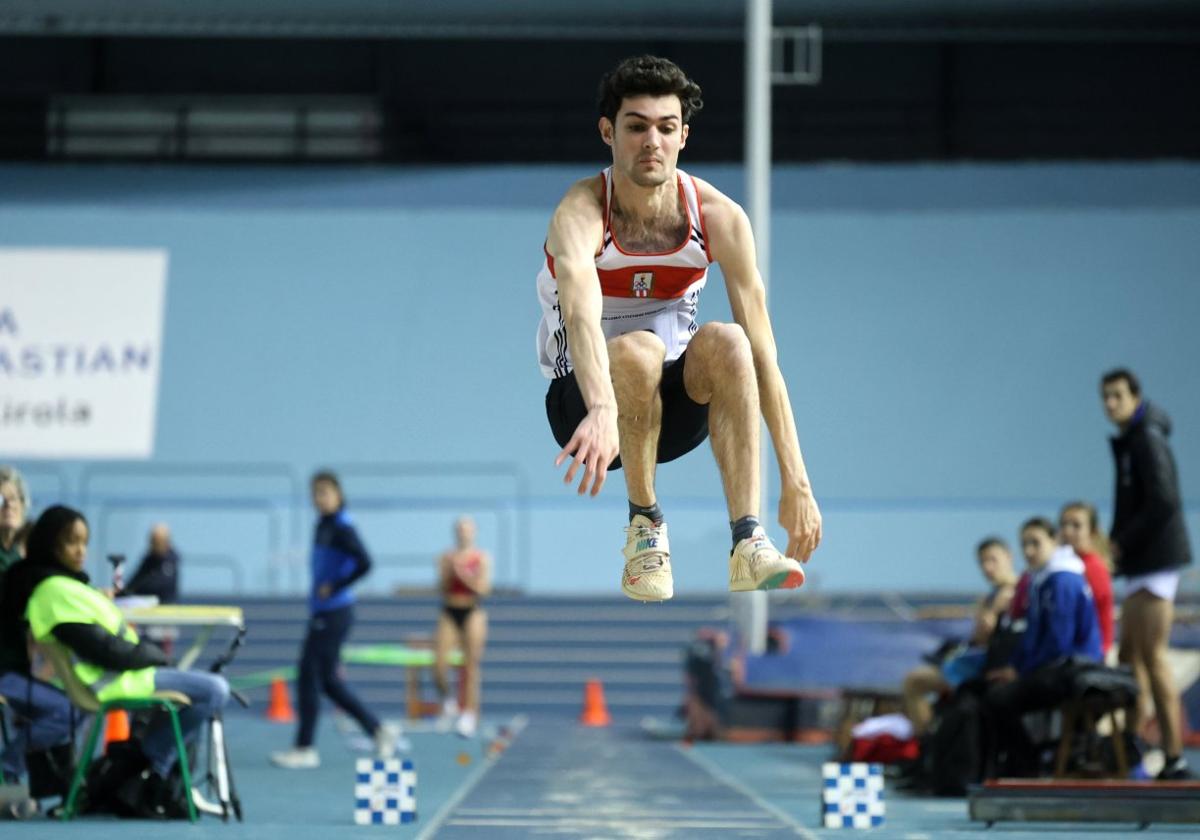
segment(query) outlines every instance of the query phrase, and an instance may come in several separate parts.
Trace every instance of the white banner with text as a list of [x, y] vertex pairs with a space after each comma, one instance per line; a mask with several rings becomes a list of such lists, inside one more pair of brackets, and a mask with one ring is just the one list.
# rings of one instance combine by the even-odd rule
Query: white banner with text
[[0, 248], [0, 458], [150, 458], [154, 448], [168, 253], [162, 250], [112, 250]]

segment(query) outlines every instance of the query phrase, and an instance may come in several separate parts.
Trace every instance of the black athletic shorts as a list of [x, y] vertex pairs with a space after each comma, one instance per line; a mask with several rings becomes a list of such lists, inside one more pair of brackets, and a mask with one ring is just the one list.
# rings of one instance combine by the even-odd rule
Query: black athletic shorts
[[[664, 364], [660, 389], [663, 406], [663, 416], [658, 446], [657, 463], [664, 463], [674, 460], [699, 446], [708, 437], [708, 406], [696, 403], [687, 395], [684, 383], [684, 369], [685, 352], [678, 359]], [[569, 375], [552, 380], [546, 396], [546, 408], [550, 427], [559, 446], [565, 446], [587, 414], [587, 408], [573, 370]], [[620, 469], [619, 455], [610, 466], [609, 470]]]

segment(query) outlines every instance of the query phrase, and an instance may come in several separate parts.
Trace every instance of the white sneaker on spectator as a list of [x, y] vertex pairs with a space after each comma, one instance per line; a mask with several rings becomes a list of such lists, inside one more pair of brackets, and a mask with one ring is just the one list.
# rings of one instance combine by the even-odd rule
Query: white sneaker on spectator
[[730, 556], [729, 562], [731, 591], [744, 591], [799, 588], [804, 582], [805, 574], [799, 562], [785, 556], [777, 550], [761, 527], [756, 527], [751, 536], [738, 542]]
[[271, 753], [270, 760], [276, 766], [287, 769], [314, 769], [320, 766], [319, 754], [316, 747], [296, 747], [288, 750]]
[[472, 711], [468, 710], [463, 712], [459, 717], [456, 724], [456, 731], [458, 735], [464, 738], [470, 738], [474, 736], [476, 732], [478, 722], [476, 714]]
[[626, 529], [627, 541], [622, 553], [626, 560], [621, 583], [622, 592], [632, 599], [645, 602], [659, 602], [673, 597], [673, 578], [670, 563], [670, 553], [667, 524], [663, 523], [656, 524], [647, 517], [636, 514]]

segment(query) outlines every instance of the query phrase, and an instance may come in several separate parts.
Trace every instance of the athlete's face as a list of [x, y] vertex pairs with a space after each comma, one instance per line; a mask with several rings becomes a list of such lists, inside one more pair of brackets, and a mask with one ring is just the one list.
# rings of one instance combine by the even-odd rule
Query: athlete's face
[[456, 544], [461, 548], [467, 548], [473, 545], [476, 537], [476, 526], [474, 521], [466, 516], [456, 521], [455, 526], [455, 532]]
[[604, 116], [600, 120], [600, 132], [605, 142], [612, 147], [614, 166], [638, 186], [655, 187], [674, 179], [679, 151], [685, 147], [689, 127], [683, 123], [681, 102], [674, 94], [665, 96], [646, 95], [624, 98], [614, 123]]
[[82, 571], [86, 560], [87, 548], [89, 535], [87, 526], [82, 520], [76, 519], [66, 530], [60, 539], [58, 549], [58, 560], [65, 567], [76, 572]]

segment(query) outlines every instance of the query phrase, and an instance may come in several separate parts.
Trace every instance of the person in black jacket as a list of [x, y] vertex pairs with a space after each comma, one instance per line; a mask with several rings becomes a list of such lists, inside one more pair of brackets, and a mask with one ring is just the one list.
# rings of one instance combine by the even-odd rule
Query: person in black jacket
[[169, 528], [165, 523], [157, 523], [150, 531], [148, 548], [136, 572], [125, 586], [123, 592], [132, 595], [149, 595], [156, 596], [161, 604], [175, 603], [178, 598], [178, 585], [179, 557], [172, 543]]
[[1116, 466], [1115, 508], [1111, 534], [1111, 547], [1117, 575], [1128, 578], [1120, 625], [1120, 661], [1133, 667], [1144, 697], [1152, 697], [1167, 760], [1159, 779], [1178, 779], [1191, 777], [1183, 755], [1179, 700], [1165, 655], [1173, 619], [1173, 604], [1180, 577], [1180, 569], [1191, 562], [1177, 469], [1168, 441], [1172, 423], [1164, 411], [1143, 398], [1138, 378], [1129, 370], [1117, 369], [1102, 376], [1101, 389], [1106, 414], [1119, 431], [1110, 441]]

